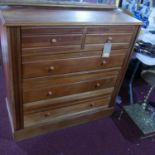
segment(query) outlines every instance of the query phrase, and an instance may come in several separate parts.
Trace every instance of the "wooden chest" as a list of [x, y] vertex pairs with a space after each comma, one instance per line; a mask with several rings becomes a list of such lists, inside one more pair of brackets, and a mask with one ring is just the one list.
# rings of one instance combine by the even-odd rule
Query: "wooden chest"
[[[118, 92], [125, 74], [133, 46], [141, 24], [140, 22], [118, 10], [109, 11], [97, 10], [64, 9], [23, 7], [16, 7], [3, 9], [1, 18], [2, 28], [1, 40], [3, 57], [3, 65], [5, 73], [7, 95], [6, 96], [7, 106], [12, 126], [14, 138], [18, 140], [45, 133], [61, 128], [78, 124], [97, 119], [112, 114], [114, 107], [115, 98]], [[102, 51], [107, 40], [112, 41], [112, 47], [110, 57], [102, 57]]]

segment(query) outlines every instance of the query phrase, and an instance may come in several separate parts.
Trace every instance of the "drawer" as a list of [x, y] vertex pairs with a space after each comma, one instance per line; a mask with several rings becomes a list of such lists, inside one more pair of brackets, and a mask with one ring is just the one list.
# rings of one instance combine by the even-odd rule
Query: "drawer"
[[[80, 52], [75, 52], [69, 53], [71, 52], [52, 54], [47, 54], [49, 53], [43, 54], [43, 52], [37, 53], [38, 54], [23, 55], [22, 58], [22, 62], [25, 63], [45, 60], [47, 61], [51, 60], [68, 59], [72, 58], [85, 57], [89, 57], [96, 56], [100, 57], [102, 54], [103, 48], [103, 44], [101, 49], [101, 47], [98, 47], [99, 51], [96, 51], [90, 48], [91, 49], [86, 49]], [[127, 49], [122, 49], [118, 50], [112, 50], [110, 54], [111, 55], [126, 55], [127, 51], [129, 50]]]
[[71, 27], [67, 26], [69, 27], [22, 27], [22, 35], [25, 36], [40, 35], [56, 35], [71, 34], [82, 34], [83, 32], [83, 27]]
[[[85, 50], [94, 51], [102, 51], [103, 49], [104, 44], [102, 43], [103, 44], [100, 43], [98, 44], [85, 44], [84, 48]], [[112, 43], [112, 50], [125, 50], [123, 49], [128, 50], [130, 46], [130, 42], [128, 43]]]
[[92, 98], [84, 100], [83, 100], [77, 104], [71, 106], [55, 109], [49, 109], [45, 111], [33, 113], [31, 114], [25, 114], [24, 117], [24, 126], [27, 127], [40, 124], [49, 122], [51, 123], [59, 120], [63, 120], [69, 117], [69, 118], [78, 117], [84, 114], [90, 113], [98, 109], [104, 109], [108, 108], [108, 105], [110, 100], [110, 96], [108, 95], [105, 96]]
[[108, 58], [94, 57], [86, 57], [67, 59], [58, 60], [48, 61], [41, 61], [35, 62], [23, 63], [23, 78], [28, 78], [44, 76], [51, 75], [57, 75], [71, 73], [78, 72], [95, 70], [102, 69], [110, 68], [115, 67], [121, 67], [124, 59], [125, 55], [113, 55]]
[[[102, 44], [87, 44], [83, 50], [80, 50], [80, 46], [73, 50], [67, 50], [67, 48], [65, 52], [65, 50], [59, 51], [49, 48], [48, 49], [46, 48], [28, 49], [24, 50], [22, 56], [22, 61], [23, 63], [30, 62], [46, 60], [53, 60], [60, 59], [73, 58], [82, 57], [97, 56], [101, 56], [103, 49], [104, 45]], [[122, 54], [122, 55], [127, 53], [129, 45], [127, 44], [112, 44], [112, 50], [110, 55]], [[65, 47], [64, 45], [63, 47]]]
[[91, 80], [100, 79], [104, 77], [105, 78], [117, 76], [119, 74], [120, 68], [114, 67], [116, 68], [101, 70], [98, 71], [84, 72], [76, 74], [55, 76], [51, 76], [35, 78], [25, 79], [23, 81], [23, 90], [24, 92], [33, 90], [37, 90], [41, 88], [48, 88], [50, 86], [54, 87], [55, 86], [60, 86], [65, 84], [66, 85], [79, 82]]
[[115, 43], [129, 43], [131, 41], [132, 35], [133, 34], [102, 34], [104, 35], [100, 34], [96, 35], [97, 34], [92, 35], [94, 34], [90, 35], [92, 34], [88, 35], [90, 34], [86, 35], [85, 45], [86, 44], [103, 44], [110, 38], [113, 40], [110, 42]]
[[67, 96], [69, 95], [81, 93], [85, 92], [92, 91], [100, 89], [114, 87], [117, 77], [115, 76], [113, 77], [109, 77], [96, 80], [92, 80], [79, 82], [66, 85], [66, 84], [61, 85], [57, 86], [52, 86], [52, 85], [47, 88], [41, 88], [37, 90], [35, 90], [27, 91], [23, 92], [23, 101], [24, 103], [37, 101], [41, 100], [54, 98], [63, 96]]
[[132, 26], [124, 25], [125, 26], [121, 25], [123, 26], [119, 25], [108, 25], [106, 26], [97, 26], [93, 27], [95, 26], [89, 27], [87, 29], [87, 34], [98, 34], [113, 33], [133, 33], [133, 31], [135, 31], [136, 26]]
[[70, 35], [49, 35], [27, 36], [22, 36], [22, 48], [40, 47], [51, 47], [55, 46], [72, 45], [81, 45], [82, 39], [82, 35], [78, 34], [80, 35], [72, 35], [68, 34]]
[[72, 95], [66, 96], [55, 98], [33, 102], [26, 103], [22, 106], [24, 106], [24, 114], [30, 114], [45, 111], [47, 111], [60, 108], [67, 107], [74, 105], [80, 104], [81, 103], [85, 103], [87, 101], [93, 101], [93, 99], [96, 100], [98, 98], [103, 99], [102, 101], [108, 105], [109, 101], [114, 90], [113, 86], [112, 88], [101, 89], [93, 91], [86, 92], [78, 94], [74, 94]]

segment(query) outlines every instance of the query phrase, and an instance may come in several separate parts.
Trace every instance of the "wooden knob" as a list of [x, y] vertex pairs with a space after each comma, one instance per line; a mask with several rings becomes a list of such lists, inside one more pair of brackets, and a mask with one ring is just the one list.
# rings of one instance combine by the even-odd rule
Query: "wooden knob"
[[105, 60], [103, 60], [101, 64], [102, 65], [106, 64], [108, 62]]
[[46, 117], [50, 116], [50, 112], [48, 112], [43, 115]]
[[50, 66], [49, 71], [53, 71], [55, 69], [54, 66]]
[[50, 96], [54, 95], [53, 94], [52, 91], [49, 91], [47, 95]]
[[107, 42], [112, 42], [112, 37], [108, 37]]
[[51, 40], [52, 43], [56, 43], [58, 41], [54, 38], [52, 39]]
[[94, 107], [94, 103], [91, 103], [90, 106], [93, 107]]
[[96, 87], [100, 87], [102, 85], [100, 83], [96, 83]]

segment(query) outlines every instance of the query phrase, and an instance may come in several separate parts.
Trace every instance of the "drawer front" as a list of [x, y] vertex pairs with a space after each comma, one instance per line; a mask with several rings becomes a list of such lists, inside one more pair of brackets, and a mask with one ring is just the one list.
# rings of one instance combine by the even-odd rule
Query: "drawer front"
[[63, 96], [67, 96], [69, 95], [81, 93], [85, 92], [92, 91], [100, 89], [114, 87], [117, 77], [114, 76], [114, 77], [103, 78], [98, 80], [89, 81], [79, 82], [67, 85], [53, 86], [52, 85], [47, 88], [43, 88], [36, 90], [29, 91], [23, 92], [23, 101], [24, 103], [37, 101], [41, 100], [54, 98]]
[[108, 34], [107, 35], [97, 34], [99, 35], [93, 34], [95, 35], [86, 35], [85, 45], [86, 44], [105, 44], [103, 43], [108, 42], [106, 41], [110, 38], [113, 40], [110, 42], [115, 43], [129, 43], [131, 41], [132, 35], [133, 34], [110, 34], [112, 35]]
[[22, 56], [37, 55], [41, 55], [52, 54], [50, 55], [55, 54], [70, 53], [80, 52], [78, 51], [81, 49], [81, 45], [80, 44], [78, 45], [70, 45], [60, 46], [44, 47], [40, 47], [26, 48], [22, 48]]
[[104, 109], [108, 108], [109, 101], [110, 99], [110, 95], [105, 95], [105, 96], [87, 99], [88, 100], [83, 100], [77, 104], [71, 106], [55, 109], [49, 109], [45, 111], [39, 112], [35, 112], [31, 114], [27, 113], [25, 113], [24, 118], [24, 126], [27, 127], [34, 125], [35, 125], [48, 122], [53, 122], [60, 119], [60, 120], [68, 118], [77, 117], [86, 113], [93, 112], [92, 110], [100, 109]]
[[39, 36], [23, 36], [22, 39], [22, 48], [40, 47], [51, 47], [55, 46], [72, 45], [81, 45], [82, 37], [82, 35], [41, 35]]
[[[72, 53], [68, 52], [60, 54], [61, 53], [57, 54], [42, 54], [36, 53], [38, 54], [23, 55], [22, 58], [23, 63], [34, 62], [45, 60], [48, 61], [52, 60], [65, 59], [75, 58], [82, 57], [89, 57], [96, 56], [100, 57], [102, 54], [103, 48], [103, 44], [99, 51], [91, 50], [93, 49], [89, 50], [85, 50], [80, 52], [74, 52]], [[112, 50], [110, 54], [110, 56], [115, 55], [126, 55], [126, 54], [128, 50], [129, 49], [122, 49], [120, 50]]]
[[78, 72], [95, 70], [99, 69], [103, 69], [115, 67], [121, 67], [122, 64], [124, 59], [125, 55], [113, 55], [115, 56], [111, 56], [108, 58], [94, 57], [80, 58], [59, 60], [49, 61], [43, 61], [32, 63], [24, 63], [23, 66], [23, 77], [26, 78], [43, 76], [50, 75], [54, 75], [71, 73]]
[[100, 89], [95, 91], [91, 91], [78, 94], [74, 94], [72, 95], [66, 96], [44, 100], [33, 102], [26, 103], [22, 106], [24, 106], [24, 114], [29, 114], [38, 112], [47, 111], [55, 109], [63, 108], [64, 107], [68, 107], [70, 106], [79, 104], [87, 102], [87, 101], [92, 102], [96, 101], [96, 99], [104, 99], [103, 104], [104, 104], [108, 105], [109, 103], [110, 98], [113, 92], [114, 88], [108, 88], [104, 89]]
[[82, 34], [83, 32], [83, 27], [71, 27], [67, 26], [69, 27], [22, 27], [22, 35], [25, 36], [40, 35], [56, 35], [71, 34]]
[[[49, 48], [26, 49], [23, 50], [22, 57], [23, 63], [28, 62], [33, 62], [39, 60], [39, 61], [44, 60], [60, 59], [73, 58], [82, 57], [97, 56], [101, 56], [103, 50], [104, 44], [95, 45], [93, 44], [88, 44], [90, 45], [85, 45], [85, 48], [82, 50], [80, 50], [80, 45], [79, 48], [77, 47], [74, 48], [76, 49], [72, 50], [67, 49], [61, 50], [58, 46], [57, 50], [56, 50]], [[128, 46], [130, 45], [126, 44], [116, 45], [112, 44], [112, 50], [110, 55], [122, 54], [126, 54], [127, 50], [128, 52]], [[65, 47], [64, 45], [63, 47]]]
[[87, 28], [87, 34], [98, 34], [113, 33], [133, 33], [134, 29], [135, 31], [136, 26], [129, 26], [125, 25], [127, 26], [114, 25], [116, 26], [112, 25], [109, 25], [105, 26], [94, 26], [96, 27], [92, 26]]
[[84, 72], [76, 74], [57, 76], [55, 77], [51, 76], [36, 78], [24, 79], [23, 82], [23, 90], [24, 92], [33, 90], [37, 90], [41, 88], [48, 88], [50, 86], [54, 87], [55, 86], [60, 86], [65, 84], [66, 85], [79, 82], [85, 81], [98, 79], [111, 77], [113, 76], [117, 76], [119, 74], [120, 68], [113, 68], [111, 69], [101, 70], [97, 71], [93, 71], [84, 73]]

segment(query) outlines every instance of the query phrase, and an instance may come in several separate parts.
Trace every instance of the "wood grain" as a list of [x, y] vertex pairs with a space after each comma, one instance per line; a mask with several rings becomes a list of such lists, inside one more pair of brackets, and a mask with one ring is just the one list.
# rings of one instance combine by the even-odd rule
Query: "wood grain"
[[107, 38], [112, 38], [112, 43], [129, 43], [131, 39], [132, 35], [131, 33], [125, 34], [127, 33], [122, 33], [124, 34], [103, 34], [105, 35], [99, 34], [92, 34], [86, 35], [86, 39], [85, 44], [103, 44], [109, 39]]
[[10, 111], [12, 115], [14, 128], [15, 130], [23, 128], [23, 119], [22, 108], [23, 110], [22, 101], [22, 97], [21, 78], [21, 62], [20, 37], [20, 29], [19, 27], [13, 28], [8, 28], [2, 27], [1, 42], [2, 47], [3, 63], [4, 72], [5, 76], [6, 90], [6, 97], [8, 101], [8, 105], [10, 106]]
[[126, 14], [122, 11], [118, 9], [114, 10], [101, 10], [93, 9], [95, 10], [79, 9], [67, 9], [57, 8], [37, 7], [19, 7], [17, 8], [11, 8], [3, 9], [2, 12], [3, 20], [3, 24], [4, 24], [8, 26], [44, 26], [59, 25], [68, 26], [76, 25], [74, 26], [81, 25], [79, 26], [88, 25], [142, 25], [142, 22]]
[[[109, 10], [69, 9], [44, 7], [7, 7], [1, 10], [1, 21], [3, 29], [1, 34], [2, 38], [3, 67], [5, 72], [6, 86], [8, 103], [14, 126], [14, 135], [16, 139], [21, 139], [48, 132], [65, 127], [85, 122], [110, 115], [113, 111], [116, 95], [118, 95], [132, 51], [141, 22], [125, 14], [120, 10]], [[112, 42], [112, 50], [109, 58], [102, 58], [101, 55], [105, 44], [110, 37]]]
[[[86, 92], [78, 94], [68, 95], [70, 96], [64, 96], [57, 98], [50, 99], [46, 100], [41, 100], [41, 101], [25, 103], [24, 106], [24, 114], [31, 114], [44, 111], [47, 111], [51, 109], [58, 109], [58, 108], [70, 106], [75, 105], [80, 103], [84, 103], [83, 100], [87, 100], [90, 99], [94, 100], [94, 99], [99, 97], [102, 98], [105, 96], [108, 96], [105, 98], [109, 98], [113, 92], [114, 88], [104, 88], [106, 89], [101, 89], [93, 91]], [[107, 103], [109, 103], [108, 101]]]
[[115, 67], [115, 68], [101, 70], [97, 70], [88, 72], [82, 72], [65, 75], [53, 76], [42, 77], [36, 78], [24, 79], [23, 82], [23, 91], [25, 92], [31, 90], [37, 90], [41, 88], [48, 88], [50, 86], [58, 86], [70, 84], [74, 83], [79, 82], [90, 80], [105, 78], [109, 77], [116, 76], [119, 74], [120, 69], [119, 67]]
[[115, 77], [110, 77], [98, 79], [96, 80], [80, 82], [68, 84], [64, 84], [57, 86], [53, 86], [49, 84], [49, 87], [47, 88], [43, 88], [36, 90], [34, 90], [23, 92], [23, 101], [24, 103], [29, 102], [37, 101], [46, 99], [59, 97], [64, 96], [81, 93], [84, 92], [96, 90], [105, 88], [109, 88], [114, 86], [116, 81], [116, 77], [114, 76]]
[[[104, 44], [100, 43], [101, 44], [85, 44], [84, 50], [85, 49], [87, 51], [102, 51], [103, 49]], [[130, 47], [130, 43], [129, 42], [127, 43], [112, 43], [112, 50], [129, 49], [128, 48]]]
[[119, 75], [115, 86], [115, 90], [113, 94], [110, 102], [110, 106], [113, 106], [113, 104], [115, 101], [115, 99], [117, 95], [118, 94], [122, 84], [123, 80], [125, 76], [125, 74], [127, 70], [129, 61], [132, 55], [133, 49], [134, 49], [134, 45], [138, 36], [138, 34], [140, 30], [140, 26], [137, 26], [137, 27], [134, 32], [132, 38], [130, 45], [130, 46], [127, 53], [125, 58], [124, 61], [122, 68], [122, 69]]
[[40, 47], [26, 48], [22, 48], [22, 55], [24, 56], [34, 54], [38, 55], [36, 54], [43, 54], [41, 55], [48, 54], [57, 54], [61, 53], [59, 54], [66, 53], [70, 53], [79, 52], [81, 49], [81, 44], [77, 45], [70, 45], [60, 46], [44, 47]]
[[123, 33], [131, 33], [135, 30], [136, 26], [124, 25], [126, 26], [122, 25], [117, 26], [119, 25], [106, 25], [104, 26], [88, 26], [87, 29], [87, 34], [101, 34], [114, 33], [118, 33], [116, 34]]
[[50, 47], [55, 46], [72, 45], [80, 45], [81, 47], [82, 39], [82, 35], [41, 35], [39, 36], [28, 36], [22, 37], [22, 46], [23, 48], [40, 47]]
[[21, 55], [21, 48], [20, 27], [14, 27], [16, 28], [11, 28], [9, 29], [10, 35], [10, 46], [12, 54], [12, 65], [13, 77], [14, 89], [15, 105], [16, 113], [17, 127], [16, 129], [20, 129], [23, 128], [23, 108], [22, 104], [23, 100], [22, 95], [22, 69], [21, 62], [22, 64]]
[[[60, 52], [54, 52], [52, 51], [46, 52], [43, 50], [38, 51], [34, 53], [35, 52], [28, 51], [32, 54], [23, 55], [22, 58], [22, 62], [25, 63], [29, 63], [36, 62], [44, 60], [48, 61], [53, 60], [57, 60], [66, 59], [82, 57], [91, 57], [96, 56], [101, 57], [103, 49], [103, 45], [102, 48], [98, 51], [92, 50], [88, 51], [90, 50], [81, 50], [80, 52], [75, 50], [73, 51], [75, 52], [70, 51], [66, 52], [68, 51], [62, 53]], [[119, 50], [112, 50], [110, 54], [110, 56], [119, 55], [125, 55], [127, 51], [127, 49], [123, 49]]]
[[[23, 59], [27, 59], [27, 61], [31, 61], [31, 59], [37, 60], [39, 58], [43, 60], [46, 59], [61, 59], [66, 57], [70, 58], [75, 56], [76, 57], [85, 56], [100, 55], [100, 57], [104, 47], [104, 44], [87, 44], [89, 45], [84, 45], [83, 49], [79, 49], [81, 48], [80, 45], [64, 46], [47, 47], [31, 48], [24, 48], [22, 49], [22, 53]], [[129, 43], [112, 43], [112, 49], [111, 54], [125, 54], [128, 49], [129, 45]], [[44, 58], [45, 57], [47, 58]]]
[[[40, 76], [55, 75], [64, 74], [76, 72], [88, 71], [102, 69], [110, 68], [115, 67], [121, 67], [122, 63], [123, 63], [124, 55], [115, 55], [108, 58], [94, 57], [86, 57], [67, 59], [58, 60], [48, 61], [43, 61], [31, 63], [24, 63], [23, 66], [23, 77], [26, 78], [38, 77]], [[53, 67], [53, 70], [49, 71], [50, 67]]]
[[53, 123], [49, 122], [47, 123], [41, 124], [34, 126], [24, 128], [26, 129], [20, 130], [15, 132], [14, 137], [15, 140], [20, 140], [25, 139], [36, 136], [51, 132], [59, 129], [68, 127], [84, 123], [95, 120], [97, 120], [97, 119], [109, 116], [113, 113], [114, 109], [112, 108], [106, 108], [100, 107], [102, 108], [92, 109], [89, 111], [85, 112], [79, 116], [79, 115], [72, 117], [65, 117], [64, 119], [58, 120], [57, 121]]
[[105, 96], [103, 96], [103, 97], [91, 99], [83, 100], [85, 102], [78, 103], [78, 104], [66, 107], [58, 108], [59, 109], [54, 109], [46, 111], [36, 113], [32, 114], [25, 115], [24, 120], [24, 126], [27, 127], [31, 126], [35, 126], [39, 124], [44, 124], [49, 122], [53, 123], [61, 119], [65, 119], [65, 117], [76, 117], [73, 115], [80, 115], [81, 113], [85, 113], [87, 111], [95, 109], [100, 107], [101, 108], [107, 108], [109, 101], [109, 97]]

